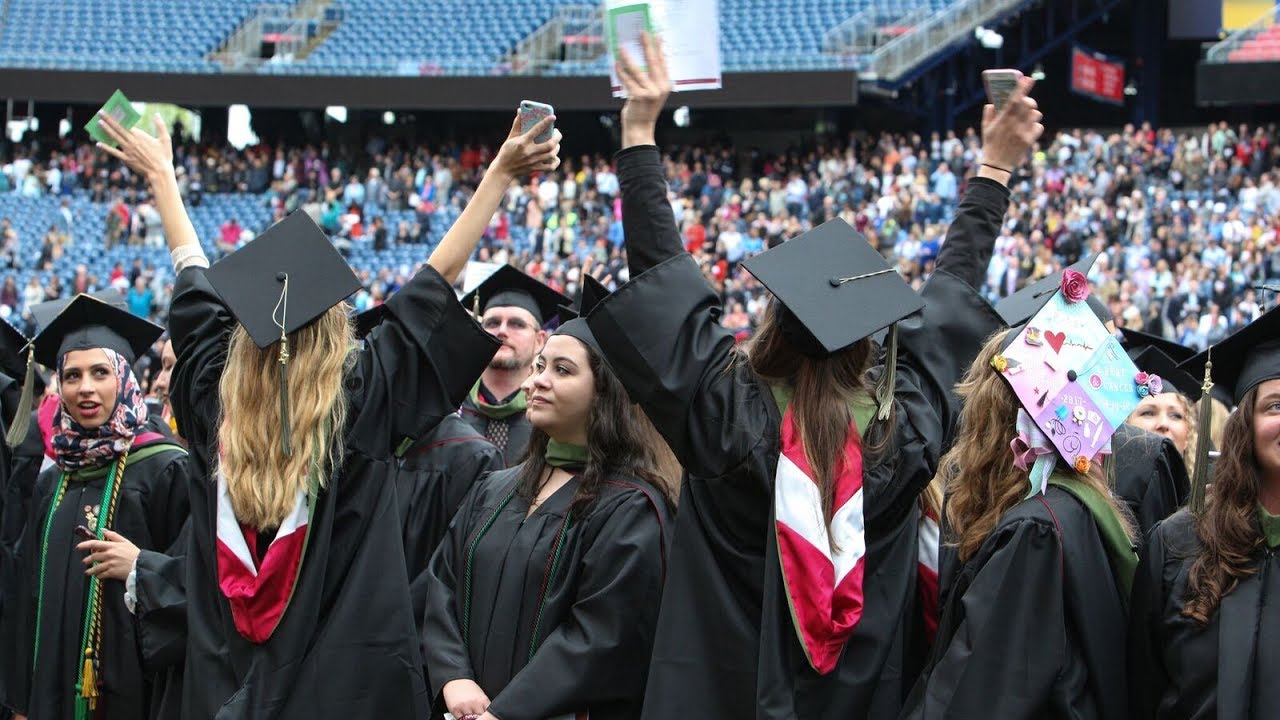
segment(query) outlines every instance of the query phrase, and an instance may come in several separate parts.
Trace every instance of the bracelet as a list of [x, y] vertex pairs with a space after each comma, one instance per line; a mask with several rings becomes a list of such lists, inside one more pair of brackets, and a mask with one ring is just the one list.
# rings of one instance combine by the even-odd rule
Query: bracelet
[[990, 163], [984, 162], [980, 162], [980, 165], [986, 167], [1003, 172], [1007, 173], [1011, 176], [1013, 175], [1013, 171]]

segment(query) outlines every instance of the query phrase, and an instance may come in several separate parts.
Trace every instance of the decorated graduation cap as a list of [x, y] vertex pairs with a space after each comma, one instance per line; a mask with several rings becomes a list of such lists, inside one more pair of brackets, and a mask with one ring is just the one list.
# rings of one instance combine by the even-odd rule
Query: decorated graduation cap
[[[1099, 255], [1090, 255], [1067, 267], [1030, 284], [996, 303], [995, 309], [1008, 327], [1014, 327], [1024, 324], [1040, 311], [1054, 296], [1061, 286], [1063, 277], [1069, 269], [1087, 278], [1088, 273]], [[1100, 321], [1104, 323], [1112, 319], [1104, 303], [1090, 296], [1085, 299]]]
[[603, 358], [604, 354], [591, 331], [585, 318], [598, 304], [610, 295], [608, 289], [600, 282], [593, 277], [583, 273], [581, 297], [577, 310], [563, 305], [559, 310], [560, 325], [554, 334], [571, 336], [593, 349], [596, 354]]
[[836, 218], [742, 263], [775, 297], [781, 307], [782, 330], [803, 354], [817, 358], [828, 357], [889, 326], [886, 354], [886, 370], [876, 390], [879, 420], [887, 417], [893, 393], [897, 350], [897, 322], [923, 308], [924, 302], [870, 244], [846, 222]]
[[1158, 379], [1153, 392], [1147, 393], [1152, 395], [1173, 391], [1179, 393], [1193, 403], [1199, 400], [1202, 394], [1201, 382], [1179, 366], [1178, 362], [1157, 347], [1151, 346], [1137, 351], [1129, 350], [1130, 357], [1141, 372], [1154, 379]]
[[463, 307], [473, 309], [477, 317], [493, 307], [519, 307], [531, 313], [540, 327], [544, 327], [554, 319], [562, 306], [572, 306], [571, 299], [541, 282], [509, 265], [503, 265], [483, 282], [462, 298]]
[[1001, 353], [993, 358], [992, 366], [1009, 384], [1022, 405], [1014, 447], [1017, 466], [1029, 470], [1033, 493], [1043, 491], [1059, 458], [1078, 473], [1087, 472], [1100, 455], [1110, 452], [1109, 440], [1144, 395], [1152, 391], [1150, 376], [1143, 375], [1088, 305], [1089, 286], [1080, 271], [1070, 268], [1062, 274], [1059, 287], [1022, 328], [1011, 332]]
[[[1122, 344], [1141, 369], [1147, 369], [1136, 357], [1149, 348], [1158, 350], [1177, 366], [1186, 362], [1196, 354], [1196, 350], [1163, 337], [1139, 331], [1121, 328]], [[1175, 380], [1174, 385], [1177, 390], [1194, 402], [1202, 395], [1202, 383], [1195, 374], [1188, 372], [1186, 368], [1179, 367], [1179, 375], [1158, 369], [1154, 370], [1167, 380]], [[1231, 392], [1225, 385], [1217, 384], [1211, 391], [1211, 397], [1228, 407], [1234, 404]], [[1163, 360], [1148, 356], [1147, 363], [1153, 362], [1168, 370]], [[1188, 376], [1194, 384], [1194, 391], [1184, 385]]]
[[260, 350], [279, 342], [281, 424], [284, 453], [291, 454], [291, 430], [288, 391], [289, 335], [306, 326], [359, 290], [360, 282], [325, 234], [304, 211], [296, 211], [238, 250], [211, 266], [205, 276]]

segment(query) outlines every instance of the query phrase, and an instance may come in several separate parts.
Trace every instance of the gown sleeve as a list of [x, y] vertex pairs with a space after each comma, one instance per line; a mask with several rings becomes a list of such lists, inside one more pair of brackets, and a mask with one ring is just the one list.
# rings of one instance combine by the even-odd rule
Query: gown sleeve
[[616, 156], [624, 204], [623, 225], [632, 279], [603, 301], [587, 317], [590, 328], [631, 399], [640, 404], [686, 470], [699, 477], [721, 477], [740, 464], [763, 438], [768, 412], [765, 403], [775, 402], [750, 373], [735, 371], [730, 365], [735, 339], [719, 322], [722, 302], [704, 278], [696, 262], [680, 245], [672, 211], [666, 199], [666, 183], [656, 147], [645, 146], [626, 149]]
[[135, 564], [135, 580], [136, 602], [134, 614], [143, 666], [148, 672], [155, 673], [172, 666], [180, 666], [184, 662], [187, 634], [187, 604], [185, 582], [185, 559], [190, 525], [186, 524], [177, 542], [165, 553], [142, 550]]
[[0, 707], [5, 707], [17, 714], [26, 714], [32, 688], [33, 652], [35, 640], [37, 597], [39, 589], [39, 571], [43, 529], [56, 482], [51, 472], [38, 479], [29, 505], [30, 513], [15, 550], [15, 581], [10, 588], [0, 589], [6, 593], [5, 612], [0, 621], [0, 647], [6, 648], [5, 655], [0, 662]]
[[1009, 189], [987, 178], [974, 178], [968, 184], [956, 217], [949, 227], [937, 259], [936, 270], [920, 292], [926, 304], [921, 312], [899, 323], [901, 352], [898, 369], [909, 374], [940, 418], [945, 434], [943, 448], [947, 446], [958, 424], [960, 401], [954, 389], [990, 335], [1004, 328], [1004, 324], [989, 302], [979, 293], [1009, 201]]
[[476, 518], [483, 484], [477, 484], [472, 490], [459, 508], [444, 539], [440, 544], [423, 574], [426, 596], [426, 610], [422, 625], [422, 652], [431, 686], [432, 697], [438, 699], [445, 684], [456, 679], [475, 679], [466, 640], [463, 636], [458, 614], [459, 573], [465, 560], [468, 541], [472, 533], [472, 523]]
[[913, 693], [913, 704], [901, 717], [916, 720], [964, 717], [1033, 718], [1043, 711], [1070, 651], [1066, 630], [1062, 549], [1054, 527], [1029, 519], [1002, 529], [996, 548], [961, 596], [948, 599], [961, 604], [962, 619], [949, 639], [938, 638], [947, 645], [935, 649], [936, 664]]
[[177, 360], [171, 382], [171, 401], [181, 436], [206, 446], [211, 443], [220, 413], [219, 386], [235, 321], [229, 310], [207, 279], [204, 268], [192, 266], [179, 273], [170, 307], [169, 326]]
[[601, 528], [583, 557], [577, 597], [567, 618], [548, 635], [530, 661], [493, 700], [488, 710], [500, 720], [540, 720], [560, 714], [588, 711], [592, 705], [642, 697], [662, 587], [663, 530], [648, 497], [638, 492], [625, 497], [606, 518], [600, 518]]
[[423, 437], [446, 416], [456, 410], [500, 346], [460, 305], [452, 288], [435, 269], [428, 265], [386, 301], [386, 319], [368, 336], [365, 348], [360, 351], [348, 384], [352, 419], [347, 443], [373, 457], [390, 457], [403, 442]]
[[1163, 619], [1166, 591], [1164, 580], [1166, 557], [1166, 533], [1171, 523], [1167, 521], [1156, 526], [1143, 546], [1131, 593], [1127, 645], [1128, 680], [1129, 684], [1129, 716], [1135, 720], [1153, 719], [1157, 717], [1160, 704], [1170, 682], [1161, 654], [1160, 628]]

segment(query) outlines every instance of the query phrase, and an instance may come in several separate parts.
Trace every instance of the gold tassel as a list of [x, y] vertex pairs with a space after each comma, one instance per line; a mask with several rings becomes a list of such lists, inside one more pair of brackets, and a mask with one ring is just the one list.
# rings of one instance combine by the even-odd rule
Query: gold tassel
[[289, 378], [288, 373], [289, 347], [287, 337], [282, 337], [280, 352], [280, 405], [282, 440], [282, 449], [285, 456], [291, 456], [292, 448], [289, 393]]
[[887, 343], [885, 370], [876, 389], [876, 399], [878, 407], [876, 418], [881, 421], [887, 420], [889, 416], [896, 384], [896, 363], [898, 352], [898, 328], [896, 322], [890, 328]]
[[98, 696], [98, 691], [95, 665], [90, 652], [86, 650], [82, 673], [83, 676], [81, 690], [81, 697], [89, 699], [89, 705], [90, 709], [96, 708], [96, 700]]
[[1199, 514], [1204, 510], [1206, 499], [1206, 490], [1209, 477], [1209, 467], [1210, 429], [1212, 421], [1212, 398], [1210, 392], [1214, 385], [1211, 375], [1212, 365], [1211, 351], [1205, 365], [1200, 404], [1198, 410], [1198, 434], [1194, 457], [1194, 465], [1189, 504], [1193, 513]]
[[35, 381], [34, 344], [30, 343], [28, 347], [27, 363], [20, 398], [10, 427], [6, 435], [6, 442], [11, 447], [16, 447], [24, 441], [28, 432], [33, 408], [33, 397]]

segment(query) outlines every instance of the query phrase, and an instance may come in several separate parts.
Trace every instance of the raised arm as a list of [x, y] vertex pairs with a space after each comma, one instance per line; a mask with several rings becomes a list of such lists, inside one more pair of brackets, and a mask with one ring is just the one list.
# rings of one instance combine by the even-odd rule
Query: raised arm
[[537, 144], [533, 139], [546, 130], [555, 120], [554, 116], [544, 118], [522, 135], [519, 130], [520, 121], [518, 115], [506, 140], [487, 170], [480, 184], [460, 216], [431, 254], [427, 262], [440, 273], [447, 282], [452, 284], [465, 267], [513, 179], [537, 171], [552, 171], [561, 164], [558, 155], [562, 134], [556, 130], [550, 140]]
[[199, 247], [197, 235], [182, 202], [173, 165], [173, 154], [171, 137], [161, 116], [158, 112], [153, 119], [157, 136], [152, 137], [138, 127], [126, 132], [113, 118], [106, 115], [98, 115], [101, 125], [118, 146], [114, 148], [103, 143], [97, 145], [100, 149], [126, 164], [136, 173], [147, 180], [163, 224], [168, 247], [171, 253], [178, 248], [188, 245]]

